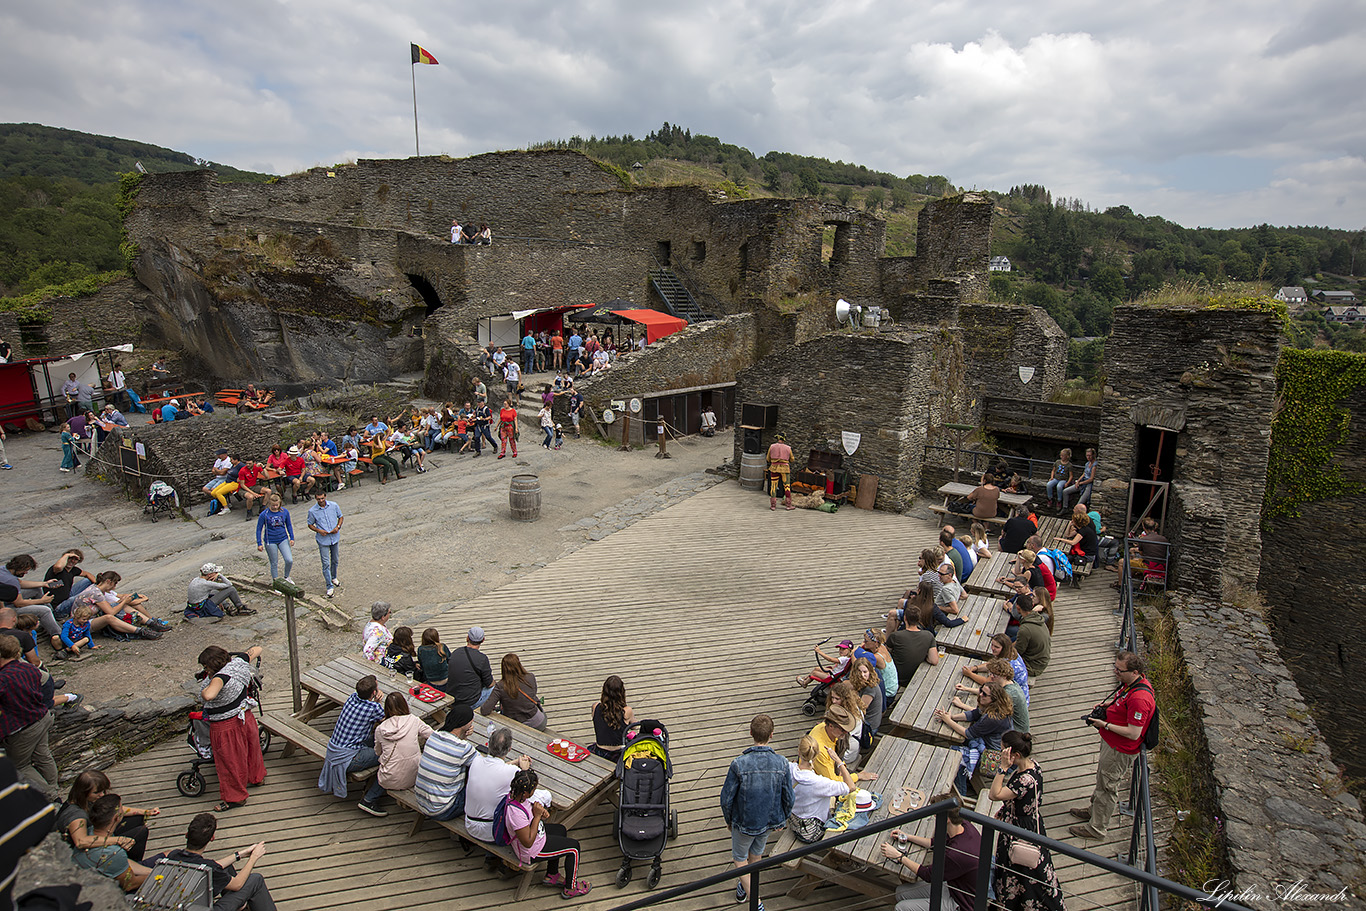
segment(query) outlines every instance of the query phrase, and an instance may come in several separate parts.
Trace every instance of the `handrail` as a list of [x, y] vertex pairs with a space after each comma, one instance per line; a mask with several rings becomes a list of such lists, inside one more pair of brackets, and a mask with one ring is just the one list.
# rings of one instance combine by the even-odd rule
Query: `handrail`
[[[1025, 470], [1025, 478], [1029, 480], [1046, 479], [1051, 474], [1053, 462], [1020, 456], [1002, 455], [998, 453], [975, 449], [962, 449], [962, 455], [972, 457], [971, 462], [965, 469], [970, 472], [979, 473], [988, 469], [994, 462], [1003, 461], [1014, 471], [1023, 463]], [[952, 454], [956, 451], [956, 447], [936, 444], [926, 444], [925, 451], [941, 451]], [[1036, 466], [1042, 466], [1039, 476], [1035, 474]], [[979, 466], [979, 456], [981, 461]]]
[[[750, 876], [751, 884], [748, 895], [750, 911], [758, 911], [761, 872], [813, 854], [933, 816], [937, 819], [933, 843], [930, 908], [938, 907], [943, 886], [943, 868], [946, 852], [948, 811], [958, 806], [957, 800], [945, 800], [762, 860], [739, 869], [734, 868], [614, 907], [610, 911], [634, 911], [666, 902], [718, 884], [735, 880], [742, 872]], [[959, 809], [959, 817], [980, 825], [983, 834], [984, 854], [990, 841], [986, 833], [1001, 833], [1048, 848], [1050, 852], [1064, 855], [1139, 883], [1145, 895], [1143, 907], [1147, 911], [1159, 911], [1155, 897], [1159, 890], [1205, 906], [1233, 911], [1251, 911], [1243, 905], [1166, 879], [1148, 869], [1136, 867], [966, 809]], [[987, 889], [977, 888], [975, 898], [975, 911], [987, 911]], [[1149, 840], [1148, 866], [1155, 868], [1155, 853]], [[983, 865], [979, 863], [979, 887]], [[1147, 903], [1147, 895], [1152, 895], [1152, 904]]]

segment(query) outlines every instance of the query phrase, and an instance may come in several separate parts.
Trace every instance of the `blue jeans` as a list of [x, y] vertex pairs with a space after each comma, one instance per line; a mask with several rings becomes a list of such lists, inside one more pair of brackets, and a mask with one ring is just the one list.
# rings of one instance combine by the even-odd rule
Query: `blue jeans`
[[284, 569], [283, 576], [290, 577], [294, 560], [291, 547], [287, 538], [277, 543], [266, 542], [264, 546], [269, 560], [272, 580], [279, 578], [281, 574], [277, 572], [277, 561], [282, 557], [284, 561]]
[[321, 561], [324, 580], [326, 587], [331, 588], [333, 579], [337, 577], [339, 561], [339, 544], [328, 544], [318, 543], [318, 547]]
[[478, 700], [474, 705], [473, 708], [477, 709], [482, 706], [492, 692], [493, 686], [481, 688]]
[[1052, 479], [1047, 482], [1046, 488], [1049, 501], [1061, 501], [1063, 492], [1065, 488], [1065, 479]]
[[92, 584], [89, 579], [78, 577], [73, 580], [70, 592], [70, 596], [53, 609], [54, 616], [58, 619], [64, 619], [70, 616], [78, 595]]
[[523, 374], [529, 374], [534, 372], [534, 349], [523, 349]]

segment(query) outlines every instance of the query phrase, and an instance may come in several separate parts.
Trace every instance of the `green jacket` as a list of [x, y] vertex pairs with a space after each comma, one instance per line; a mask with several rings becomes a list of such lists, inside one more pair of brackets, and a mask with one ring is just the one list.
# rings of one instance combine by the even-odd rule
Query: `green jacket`
[[1044, 614], [1031, 612], [1025, 615], [1021, 621], [1016, 642], [1016, 647], [1024, 661], [1029, 675], [1035, 676], [1041, 675], [1049, 664], [1051, 648], [1051, 639]]

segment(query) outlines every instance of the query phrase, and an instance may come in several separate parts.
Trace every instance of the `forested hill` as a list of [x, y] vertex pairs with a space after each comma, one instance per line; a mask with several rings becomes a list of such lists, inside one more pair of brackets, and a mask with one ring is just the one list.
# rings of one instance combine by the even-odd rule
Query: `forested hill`
[[25, 177], [68, 178], [87, 184], [117, 183], [120, 174], [135, 171], [135, 163], [140, 162], [147, 171], [153, 173], [209, 168], [216, 171], [222, 181], [265, 181], [269, 175], [240, 170], [194, 157], [185, 153], [145, 143], [34, 124], [12, 124], [0, 124], [0, 179]]

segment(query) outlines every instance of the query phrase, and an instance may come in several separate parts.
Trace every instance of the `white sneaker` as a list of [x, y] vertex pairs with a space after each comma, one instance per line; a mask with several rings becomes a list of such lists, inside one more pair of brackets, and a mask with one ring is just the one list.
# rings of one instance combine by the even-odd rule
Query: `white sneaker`
[[284, 577], [284, 581], [292, 585], [294, 584], [292, 578], [288, 576]]
[[339, 579], [338, 579], [334, 577], [331, 581], [332, 581], [332, 586], [336, 587], [340, 585]]
[[63, 467], [59, 467], [59, 471], [64, 472], [69, 472], [72, 470], [71, 469]]
[[332, 587], [328, 587], [326, 591], [326, 597], [330, 599], [333, 598], [334, 593], [334, 589]]

